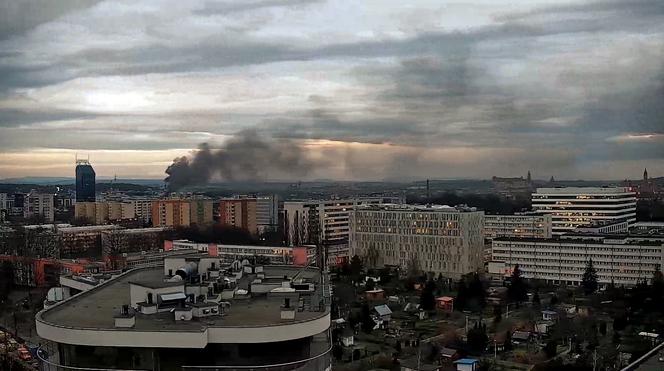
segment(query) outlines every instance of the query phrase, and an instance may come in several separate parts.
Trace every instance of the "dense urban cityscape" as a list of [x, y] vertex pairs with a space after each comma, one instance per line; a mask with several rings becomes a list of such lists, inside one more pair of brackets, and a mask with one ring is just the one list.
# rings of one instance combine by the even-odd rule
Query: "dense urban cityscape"
[[664, 0], [361, 0], [57, 0], [0, 0], [0, 371], [664, 371]]
[[[531, 177], [493, 178], [489, 181], [435, 181], [358, 184], [326, 182], [207, 184], [204, 191], [169, 192], [163, 185], [137, 185], [117, 179], [98, 182], [90, 160], [79, 160], [71, 166], [75, 180], [56, 184], [1, 184], [0, 272], [5, 346], [5, 365], [17, 369], [67, 370], [77, 368], [178, 370], [183, 369], [258, 369], [347, 370], [377, 368], [409, 370], [485, 369], [552, 370], [561, 367], [649, 370], [647, 363], [661, 347], [664, 248], [664, 178], [651, 178], [645, 169], [642, 179], [613, 182], [545, 181]], [[245, 194], [231, 192], [227, 187], [262, 190]]]

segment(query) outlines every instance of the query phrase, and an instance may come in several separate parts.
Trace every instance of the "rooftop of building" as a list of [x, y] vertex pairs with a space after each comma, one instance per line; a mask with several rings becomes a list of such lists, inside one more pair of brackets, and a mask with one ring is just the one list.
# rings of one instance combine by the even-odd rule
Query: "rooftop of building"
[[561, 238], [540, 238], [518, 237], [498, 237], [493, 239], [493, 241], [500, 242], [524, 242], [543, 243], [566, 244], [609, 244], [630, 245], [653, 246], [661, 246], [664, 242], [664, 235], [657, 235], [653, 236], [649, 235], [619, 234], [605, 234], [591, 233], [575, 232], [562, 235]]
[[357, 207], [356, 210], [396, 211], [429, 212], [476, 212], [479, 210], [474, 207], [470, 207], [466, 205], [460, 205], [454, 206], [429, 204], [425, 205], [403, 204], [389, 204], [378, 204], [362, 205]]
[[[130, 284], [159, 287], [170, 287], [171, 283], [164, 283], [164, 267], [158, 268], [143, 268], [132, 270], [69, 299], [55, 306], [38, 313], [37, 320], [61, 327], [106, 330], [116, 330], [115, 317], [120, 313], [122, 306], [131, 303]], [[228, 300], [230, 307], [224, 314], [186, 321], [176, 321], [170, 310], [154, 314], [135, 313], [136, 322], [132, 329], [121, 328], [125, 331], [201, 331], [210, 327], [259, 327], [283, 324], [280, 313], [283, 300], [271, 298], [266, 295], [250, 295], [245, 298]], [[320, 279], [320, 271], [315, 268], [305, 268], [290, 266], [264, 266], [265, 275], [284, 277], [292, 277], [299, 273], [298, 278], [316, 282]], [[325, 311], [298, 311], [294, 323], [313, 320], [326, 315], [330, 312], [327, 308]], [[252, 274], [245, 274], [238, 282], [238, 288], [246, 290], [256, 276]]]
[[537, 194], [550, 194], [554, 195], [581, 194], [619, 194], [626, 193], [635, 194], [627, 187], [546, 187], [544, 188], [537, 188], [536, 191]]
[[65, 233], [75, 233], [90, 232], [94, 232], [119, 229], [123, 228], [117, 225], [107, 224], [109, 225], [102, 225], [82, 226], [78, 226], [62, 227], [58, 228], [58, 232]]
[[522, 212], [511, 214], [485, 214], [485, 218], [491, 218], [495, 219], [502, 218], [546, 218], [548, 214], [544, 214], [540, 212], [531, 211], [529, 212]]
[[403, 199], [398, 196], [356, 196], [358, 197], [346, 198], [340, 198], [318, 199], [296, 200], [291, 200], [283, 202], [286, 204], [314, 204], [343, 203], [347, 203], [373, 201], [377, 201], [386, 202]]
[[65, 228], [72, 227], [72, 225], [70, 224], [61, 223], [59, 224], [43, 224], [25, 225], [21, 227], [24, 229], [48, 229], [61, 228]]
[[664, 228], [664, 222], [654, 221], [640, 221], [635, 223], [631, 226], [634, 228], [648, 227], [655, 228]]
[[146, 228], [139, 228], [123, 229], [113, 232], [116, 232], [124, 234], [130, 234], [149, 233], [154, 233], [161, 232], [169, 230], [169, 228], [165, 227], [148, 227]]

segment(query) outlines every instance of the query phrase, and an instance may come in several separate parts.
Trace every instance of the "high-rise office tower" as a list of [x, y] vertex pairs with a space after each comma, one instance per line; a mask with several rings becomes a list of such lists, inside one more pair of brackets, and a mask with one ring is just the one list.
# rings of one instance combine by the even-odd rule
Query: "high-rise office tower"
[[76, 202], [95, 202], [95, 183], [96, 175], [94, 170], [88, 160], [77, 160], [76, 163]]

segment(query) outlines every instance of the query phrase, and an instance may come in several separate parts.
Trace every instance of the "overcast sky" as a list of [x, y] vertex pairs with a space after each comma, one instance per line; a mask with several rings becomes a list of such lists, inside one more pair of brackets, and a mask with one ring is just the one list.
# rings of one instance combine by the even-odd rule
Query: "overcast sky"
[[175, 157], [187, 154], [204, 142], [216, 148], [240, 132], [254, 132], [266, 139], [302, 147], [304, 154], [319, 163], [302, 178], [372, 179], [481, 178], [524, 175], [530, 168], [535, 178], [623, 179], [640, 177], [645, 166], [653, 176], [664, 176], [664, 1], [458, 0], [320, 0], [152, 1], [0, 0], [0, 178], [26, 176], [72, 176], [75, 154], [89, 156], [99, 176], [160, 178]]

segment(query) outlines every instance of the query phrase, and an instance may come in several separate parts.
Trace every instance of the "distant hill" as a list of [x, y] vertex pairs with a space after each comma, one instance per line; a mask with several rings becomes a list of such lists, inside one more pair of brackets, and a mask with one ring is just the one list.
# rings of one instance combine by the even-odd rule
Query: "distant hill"
[[[12, 178], [0, 179], [0, 183], [5, 184], [22, 184], [45, 185], [71, 185], [75, 184], [75, 178], [71, 177], [22, 177], [20, 178]], [[115, 182], [119, 183], [140, 185], [147, 186], [162, 186], [164, 182], [162, 179], [119, 179]], [[97, 178], [97, 183], [109, 183], [113, 182], [113, 178]]]
[[46, 185], [69, 185], [75, 183], [75, 179], [66, 177], [22, 177], [20, 178], [12, 178], [0, 179], [0, 183], [7, 184], [23, 184]]

